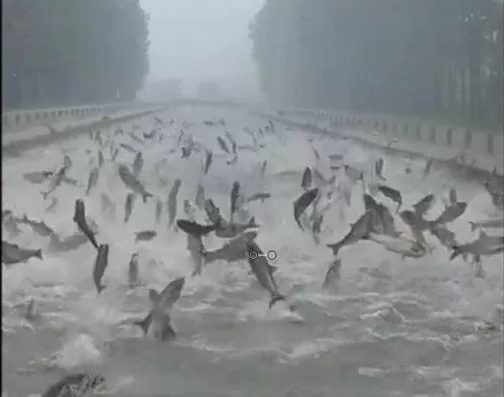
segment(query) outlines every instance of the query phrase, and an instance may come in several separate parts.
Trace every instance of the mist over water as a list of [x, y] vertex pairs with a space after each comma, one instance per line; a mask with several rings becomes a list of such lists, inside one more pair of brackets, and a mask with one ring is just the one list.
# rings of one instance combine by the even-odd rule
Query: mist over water
[[[260, 191], [272, 193], [270, 200], [248, 204], [248, 210], [260, 226], [257, 242], [264, 251], [275, 250], [278, 256], [271, 264], [279, 268], [275, 275], [280, 290], [288, 299], [268, 309], [269, 294], [257, 284], [246, 261], [230, 264], [218, 261], [205, 265], [201, 277], [190, 277], [193, 267], [186, 246], [186, 234], [167, 229], [166, 203], [161, 224], [155, 224], [155, 200], [136, 198], [130, 222], [123, 223], [124, 203], [128, 191], [117, 175], [117, 163], [131, 165], [135, 155], [121, 149], [114, 164], [106, 148], [97, 187], [86, 197], [83, 188], [63, 184], [53, 195], [59, 200], [55, 212], [45, 212], [50, 200], [43, 201], [40, 192], [45, 185], [32, 185], [21, 176], [29, 171], [58, 168], [66, 153], [74, 163], [67, 174], [85, 186], [90, 170], [97, 165], [97, 143], [84, 136], [34, 150], [3, 162], [3, 209], [44, 221], [61, 236], [74, 234], [73, 209], [76, 198], [84, 199], [87, 216], [98, 224], [97, 241], [110, 244], [109, 264], [102, 282], [108, 287], [98, 296], [91, 276], [96, 253], [89, 243], [72, 252], [54, 254], [46, 250], [49, 241], [24, 228], [15, 242], [24, 247], [43, 249], [44, 259], [2, 268], [3, 350], [3, 390], [16, 397], [41, 392], [68, 371], [86, 370], [104, 375], [114, 396], [247, 396], [268, 395], [291, 396], [332, 396], [336, 391], [346, 396], [428, 395], [432, 396], [497, 395], [502, 392], [502, 256], [484, 258], [485, 279], [475, 278], [471, 266], [458, 259], [448, 263], [449, 251], [430, 238], [434, 251], [421, 259], [402, 258], [373, 243], [362, 241], [341, 250], [341, 280], [328, 290], [320, 288], [332, 255], [325, 245], [340, 240], [363, 211], [361, 185], [353, 186], [351, 207], [335, 203], [324, 218], [321, 245], [316, 246], [310, 234], [301, 232], [293, 218], [292, 202], [301, 194], [300, 179], [305, 166], [313, 166], [330, 176], [327, 156], [338, 152], [366, 171], [373, 160], [384, 156], [387, 184], [402, 191], [405, 209], [431, 191], [438, 199], [430, 214], [440, 214], [450, 186], [456, 186], [460, 200], [469, 202], [466, 212], [450, 226], [462, 243], [473, 239], [478, 232], [471, 232], [468, 221], [499, 215], [481, 185], [453, 177], [437, 168], [423, 180], [424, 160], [410, 161], [411, 174], [405, 174], [405, 160], [365, 149], [349, 141], [316, 136], [313, 143], [323, 160], [317, 161], [306, 139], [313, 135], [276, 124], [276, 132], [265, 134], [265, 147], [258, 152], [240, 151], [237, 164], [227, 165], [215, 138], [228, 129], [240, 145], [252, 143], [242, 129], [264, 127], [267, 121], [243, 112], [187, 107], [159, 113], [164, 120], [174, 119], [174, 126], [161, 129], [167, 137], [160, 143], [135, 144], [128, 136], [133, 123], [122, 124], [125, 134], [114, 137], [114, 128], [102, 130], [103, 139], [127, 143], [142, 150], [145, 164], [140, 178], [149, 191], [165, 203], [174, 180], [181, 177], [177, 218], [183, 217], [182, 200], [193, 200], [200, 180], [225, 217], [229, 216], [229, 195], [233, 181], [238, 180], [247, 196]], [[165, 343], [143, 336], [141, 330], [127, 322], [144, 316], [149, 309], [148, 288], [162, 289], [171, 279], [186, 276], [182, 295], [170, 314], [178, 337]], [[170, 154], [184, 120], [193, 124], [186, 130], [196, 139], [214, 151], [214, 162], [207, 176], [201, 177], [204, 155], [195, 152], [187, 159], [180, 159], [180, 151]], [[130, 291], [126, 286], [129, 259], [135, 251], [140, 255], [140, 277], [146, 285]], [[34, 298], [42, 319], [34, 324], [23, 319], [24, 304]], [[116, 205], [115, 221], [101, 209], [101, 193], [105, 191]], [[159, 234], [150, 242], [134, 242], [134, 232], [154, 228]], [[153, 117], [138, 119], [138, 133], [153, 129]], [[203, 239], [207, 250], [221, 246], [225, 240], [213, 236]], [[225, 127], [205, 127], [201, 121], [222, 118], [227, 122]], [[499, 329], [486, 333], [477, 330], [482, 321], [492, 321]], [[262, 161], [268, 160], [265, 178], [259, 178]], [[395, 205], [380, 195], [376, 198], [394, 210]], [[336, 183], [344, 183], [344, 173], [336, 170]], [[396, 220], [398, 228], [408, 234], [407, 226]], [[197, 221], [205, 223], [204, 213], [197, 212]]]

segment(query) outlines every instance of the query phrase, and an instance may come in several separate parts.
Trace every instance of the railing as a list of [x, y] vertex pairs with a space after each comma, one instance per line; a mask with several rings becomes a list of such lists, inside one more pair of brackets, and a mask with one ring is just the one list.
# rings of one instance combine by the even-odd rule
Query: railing
[[23, 127], [57, 121], [62, 119], [90, 117], [102, 115], [127, 108], [142, 106], [142, 104], [131, 102], [118, 103], [98, 105], [90, 105], [66, 107], [61, 107], [41, 109], [20, 110], [12, 111], [2, 111], [2, 127], [12, 129], [23, 128]]

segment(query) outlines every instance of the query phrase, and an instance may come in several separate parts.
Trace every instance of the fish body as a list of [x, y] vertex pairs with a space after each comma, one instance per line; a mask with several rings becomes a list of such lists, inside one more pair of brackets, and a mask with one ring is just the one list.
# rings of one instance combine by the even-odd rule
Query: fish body
[[279, 293], [275, 280], [274, 280], [272, 268], [269, 264], [266, 256], [255, 242], [246, 242], [248, 259], [251, 269], [261, 286], [271, 294], [271, 298], [269, 304], [269, 308], [271, 309], [275, 303], [281, 300], [285, 300], [285, 297]]
[[398, 204], [397, 211], [395, 212], [398, 212], [402, 204], [402, 197], [401, 193], [397, 190], [384, 185], [378, 185], [378, 190], [384, 194], [387, 197], [393, 201], [397, 204]]
[[57, 173], [53, 175], [51, 179], [49, 184], [49, 188], [47, 192], [42, 192], [42, 195], [45, 200], [48, 196], [48, 195], [55, 191], [57, 187], [59, 187], [62, 181], [65, 176], [67, 169], [68, 168], [64, 166], [59, 169]]
[[135, 193], [142, 195], [143, 200], [145, 204], [148, 197], [152, 197], [152, 194], [146, 191], [144, 186], [140, 183], [136, 177], [131, 173], [127, 167], [123, 165], [119, 165], [119, 174], [120, 178], [127, 187]]
[[221, 247], [215, 250], [211, 251], [205, 251], [203, 255], [205, 263], [209, 263], [213, 262], [217, 260], [222, 260], [226, 261], [230, 263], [242, 260], [247, 259], [247, 243], [254, 241], [255, 237], [257, 236], [257, 232], [246, 232], [231, 240], [227, 242]]
[[167, 205], [168, 209], [169, 220], [168, 225], [170, 227], [172, 226], [174, 221], [175, 221], [177, 209], [177, 197], [181, 184], [181, 180], [177, 178], [175, 181], [169, 194]]
[[125, 205], [125, 212], [124, 223], [126, 223], [129, 221], [132, 211], [134, 203], [135, 196], [133, 193], [129, 193], [126, 198]]
[[479, 237], [475, 240], [469, 243], [460, 245], [455, 245], [452, 247], [453, 251], [452, 255], [450, 257], [450, 261], [456, 257], [462, 254], [471, 254], [479, 257], [483, 255], [490, 256], [504, 251], [504, 236], [488, 236], [485, 232], [481, 231]]
[[415, 204], [413, 206], [414, 212], [419, 216], [423, 216], [431, 209], [433, 204], [435, 200], [435, 196], [432, 194], [428, 194], [421, 199]]
[[197, 188], [197, 190], [195, 198], [195, 203], [196, 205], [200, 210], [204, 208], [205, 202], [205, 194], [204, 187], [201, 185], [203, 184], [199, 184]]
[[135, 235], [135, 241], [149, 241], [156, 237], [157, 233], [157, 232], [153, 230], [147, 230], [145, 231], [136, 232]]
[[95, 248], [98, 249], [98, 245], [94, 236], [95, 233], [91, 231], [91, 230], [87, 223], [85, 213], [85, 209], [84, 202], [78, 198], [75, 203], [75, 208], [73, 220], [77, 225], [80, 231], [84, 233]]
[[2, 241], [2, 262], [6, 265], [12, 265], [18, 263], [22, 263], [26, 262], [29, 258], [35, 257], [41, 260], [43, 259], [42, 254], [42, 250], [40, 249], [35, 250], [22, 248], [15, 244], [10, 243], [6, 241]]
[[417, 241], [413, 240], [409, 240], [401, 237], [393, 237], [371, 233], [366, 237], [370, 240], [381, 245], [386, 249], [393, 252], [397, 253], [405, 257], [409, 257], [418, 258], [423, 256], [426, 254], [426, 250], [424, 246], [420, 245]]
[[370, 231], [371, 227], [372, 215], [371, 211], [366, 211], [351, 227], [350, 231], [343, 237], [343, 239], [336, 243], [327, 245], [333, 252], [333, 255], [336, 256], [341, 248], [344, 246], [352, 244], [361, 240], [367, 237]]
[[335, 259], [331, 264], [328, 269], [325, 276], [323, 284], [323, 288], [327, 288], [332, 284], [340, 279], [340, 269], [342, 264], [340, 259]]
[[156, 224], [158, 224], [160, 222], [162, 213], [162, 203], [160, 199], [157, 199], [155, 209], [155, 216]]
[[233, 238], [251, 228], [256, 228], [260, 226], [255, 223], [255, 219], [253, 216], [248, 223], [244, 224], [237, 223], [231, 222], [226, 222], [222, 219], [217, 223], [217, 227], [215, 231], [216, 236], [223, 238]]
[[504, 228], [504, 219], [502, 218], [495, 218], [497, 219], [492, 219], [480, 221], [469, 222], [471, 226], [471, 230], [473, 231], [477, 228]]
[[96, 185], [98, 180], [99, 174], [99, 170], [98, 168], [94, 168], [90, 173], [88, 178], [88, 182], [86, 190], [86, 195], [89, 195], [91, 191]]
[[310, 168], [308, 167], [306, 167], [303, 173], [302, 178], [301, 185], [302, 189], [306, 191], [310, 189], [312, 184], [312, 172]]
[[84, 373], [77, 373], [73, 374], [67, 375], [62, 379], [48, 388], [42, 395], [41, 397], [83, 397], [88, 394], [88, 392], [96, 389], [104, 384], [105, 380], [104, 376]]
[[175, 279], [171, 282], [159, 293], [153, 289], [149, 290], [149, 297], [151, 304], [151, 309], [148, 314], [143, 320], [135, 322], [135, 325], [140, 326], [145, 334], [147, 334], [151, 325], [154, 327], [154, 336], [162, 340], [166, 340], [166, 335], [175, 336], [175, 333], [171, 327], [170, 320], [168, 313], [179, 298], [183, 287], [185, 283], [185, 277]]
[[207, 174], [212, 163], [213, 156], [213, 152], [207, 149], [206, 154], [204, 169], [204, 175], [206, 175]]
[[55, 232], [50, 228], [42, 221], [36, 221], [28, 219], [27, 215], [25, 214], [21, 220], [21, 223], [25, 224], [29, 226], [33, 229], [33, 231], [43, 237], [50, 237], [55, 235]]
[[186, 233], [196, 236], [204, 236], [217, 229], [217, 225], [201, 225], [195, 222], [186, 220], [182, 220], [178, 219], [177, 222], [177, 226]]
[[315, 188], [310, 190], [305, 191], [294, 203], [294, 218], [299, 226], [303, 231], [303, 228], [300, 222], [300, 217], [308, 207], [313, 201], [319, 193], [319, 188]]
[[463, 202], [457, 202], [452, 204], [445, 209], [440, 216], [433, 221], [433, 223], [438, 224], [444, 224], [449, 223], [453, 221], [464, 213], [467, 207], [467, 203]]
[[235, 181], [232, 186], [230, 198], [230, 218], [232, 222], [234, 214], [236, 212], [237, 208], [237, 203], [240, 192], [240, 186], [239, 182]]
[[49, 246], [48, 248], [50, 252], [67, 252], [78, 248], [87, 243], [88, 243], [89, 239], [85, 234], [79, 231], [79, 232], [67, 237], [62, 239], [57, 236], [53, 236], [50, 240]]
[[248, 202], [252, 202], [257, 200], [261, 200], [261, 202], [263, 202], [271, 197], [272, 196], [268, 193], [262, 192], [264, 193], [256, 193], [249, 197], [246, 201]]
[[139, 285], [139, 255], [138, 253], [134, 253], [131, 258], [129, 263], [128, 270], [128, 284], [130, 288], [132, 288]]
[[219, 145], [221, 149], [225, 152], [229, 154], [231, 154], [228, 147], [226, 143], [222, 137], [218, 136], [217, 139]]
[[121, 143], [120, 146], [121, 147], [128, 151], [128, 152], [133, 153], [137, 153], [137, 150], [130, 146], [130, 145], [123, 143]]
[[143, 168], [144, 162], [142, 152], [138, 152], [135, 157], [132, 168], [134, 177], [138, 177], [139, 176]]
[[107, 287], [101, 283], [101, 281], [108, 263], [109, 244], [101, 244], [98, 248], [98, 250], [93, 271], [93, 278], [99, 295], [103, 290]]

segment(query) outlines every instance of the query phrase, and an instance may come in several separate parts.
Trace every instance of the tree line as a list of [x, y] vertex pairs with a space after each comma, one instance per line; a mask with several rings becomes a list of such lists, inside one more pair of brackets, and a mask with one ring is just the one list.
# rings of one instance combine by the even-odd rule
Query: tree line
[[140, 6], [138, 0], [2, 0], [3, 23], [2, 36], [2, 108], [43, 107], [132, 100], [142, 86], [144, 78], [148, 72], [148, 17]]
[[253, 56], [258, 66], [263, 90], [273, 101], [299, 106], [413, 115], [425, 117], [437, 117], [492, 127], [502, 127], [503, 107], [503, 0], [267, 0], [250, 26], [250, 36], [253, 41]]

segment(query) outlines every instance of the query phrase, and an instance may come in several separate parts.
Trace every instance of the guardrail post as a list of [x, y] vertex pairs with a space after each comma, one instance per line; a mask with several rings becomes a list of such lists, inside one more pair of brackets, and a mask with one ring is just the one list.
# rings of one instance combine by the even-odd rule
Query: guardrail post
[[446, 131], [446, 140], [447, 144], [451, 146], [452, 145], [453, 137], [453, 132], [451, 128], [448, 128]]
[[408, 126], [405, 122], [403, 129], [403, 135], [406, 136], [408, 135]]
[[469, 129], [466, 129], [465, 134], [465, 148], [468, 149], [472, 146], [472, 135]]
[[489, 154], [493, 155], [494, 153], [494, 138], [493, 134], [487, 134], [487, 150]]
[[432, 143], [436, 143], [436, 126], [434, 125], [431, 126], [430, 140]]
[[417, 140], [421, 140], [421, 124], [417, 124], [416, 129], [416, 136]]

